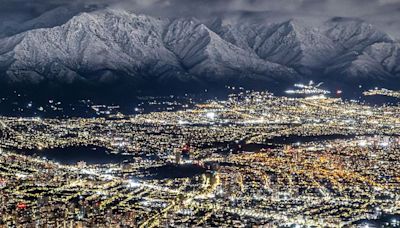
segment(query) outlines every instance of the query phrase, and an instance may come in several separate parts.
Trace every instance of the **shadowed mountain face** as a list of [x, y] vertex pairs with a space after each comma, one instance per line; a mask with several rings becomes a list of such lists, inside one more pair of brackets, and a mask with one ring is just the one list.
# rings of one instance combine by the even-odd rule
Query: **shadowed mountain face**
[[[101, 86], [139, 89], [144, 90], [157, 87], [167, 88], [198, 87], [204, 88], [220, 84], [237, 83], [248, 85], [268, 86], [308, 79], [346, 83], [398, 83], [400, 76], [400, 45], [393, 38], [371, 25], [357, 19], [333, 18], [318, 25], [311, 25], [300, 19], [294, 19], [268, 22], [268, 20], [231, 20], [220, 18], [207, 21], [186, 18], [168, 19], [161, 19], [143, 15], [138, 15], [122, 10], [108, 9], [79, 14], [72, 17], [71, 12], [57, 9], [17, 27], [0, 39], [0, 74], [3, 86], [23, 85], [27, 87], [38, 86], [68, 87], [68, 85], [91, 86]], [[50, 18], [59, 18], [55, 22]]]

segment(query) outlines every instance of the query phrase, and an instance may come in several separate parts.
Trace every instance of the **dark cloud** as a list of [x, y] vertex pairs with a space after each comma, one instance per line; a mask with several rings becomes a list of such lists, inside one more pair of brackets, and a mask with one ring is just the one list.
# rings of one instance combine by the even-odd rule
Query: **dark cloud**
[[374, 13], [378, 13], [389, 5], [392, 9], [395, 6], [400, 7], [400, 0], [0, 0], [0, 12], [14, 12], [23, 11], [24, 13], [37, 14], [58, 6], [70, 6], [105, 5], [119, 5], [142, 11], [153, 11], [153, 13], [163, 13], [156, 11], [164, 9], [175, 9], [179, 11], [200, 10], [211, 11], [232, 10], [269, 11], [279, 11], [308, 13], [325, 14], [344, 16], [356, 16]]
[[220, 13], [224, 13], [236, 11], [248, 11], [252, 12], [267, 11], [279, 12], [290, 15], [296, 16], [300, 15], [332, 17], [332, 16], [353, 17], [359, 17], [367, 20], [372, 23], [376, 23], [381, 26], [392, 27], [399, 22], [400, 6], [400, 0], [0, 0], [0, 19], [5, 18], [13, 18], [13, 20], [24, 19], [37, 16], [50, 9], [62, 6], [73, 7], [83, 9], [109, 6], [112, 7], [120, 7], [125, 9], [129, 9], [137, 13], [144, 13], [156, 16], [163, 16], [167, 17], [176, 16], [185, 16], [206, 17]]

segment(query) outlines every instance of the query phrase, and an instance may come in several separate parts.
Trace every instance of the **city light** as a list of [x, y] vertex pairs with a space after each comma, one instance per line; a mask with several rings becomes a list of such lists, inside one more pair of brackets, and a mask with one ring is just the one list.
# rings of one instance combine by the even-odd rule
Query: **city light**
[[[107, 117], [39, 118], [0, 116], [0, 222], [15, 227], [35, 226], [90, 227], [94, 224], [106, 227], [155, 227], [159, 226], [198, 227], [319, 227], [373, 226], [376, 221], [398, 227], [400, 185], [399, 161], [400, 141], [399, 105], [368, 105], [358, 100], [349, 101], [322, 91], [278, 96], [268, 92], [238, 90], [223, 100], [214, 99], [200, 102], [180, 103], [180, 110], [141, 111], [133, 114], [111, 115], [119, 110], [116, 106], [91, 104], [87, 107]], [[296, 85], [302, 89], [310, 87], [321, 88], [322, 84]], [[163, 104], [152, 97], [146, 104]], [[395, 96], [396, 91], [381, 90], [388, 96]], [[55, 106], [59, 101], [53, 100]]]

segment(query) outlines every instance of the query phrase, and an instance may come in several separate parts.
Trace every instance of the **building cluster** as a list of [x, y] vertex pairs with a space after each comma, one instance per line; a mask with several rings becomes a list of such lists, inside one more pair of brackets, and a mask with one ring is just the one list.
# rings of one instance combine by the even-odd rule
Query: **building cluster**
[[[221, 101], [215, 100], [184, 110], [131, 115], [118, 114], [119, 118], [68, 118], [64, 119], [0, 117], [0, 226], [13, 226], [142, 227], [167, 226], [189, 227], [298, 226], [314, 226], [333, 227], [353, 225], [360, 221], [378, 220], [384, 215], [394, 216], [400, 213], [400, 106], [369, 106], [358, 102], [320, 96], [312, 96], [299, 98], [279, 97], [267, 92], [241, 92]], [[41, 151], [86, 146], [105, 148], [115, 154], [122, 154], [130, 158], [118, 163], [94, 164], [84, 161], [69, 165], [41, 157]], [[381, 223], [388, 226], [398, 224], [397, 219]], [[103, 106], [93, 106], [97, 112], [106, 112]], [[35, 156], [26, 155], [23, 151], [35, 151]]]
[[374, 88], [376, 89], [369, 90], [364, 92], [363, 95], [368, 96], [376, 96], [374, 95], [386, 96], [391, 97], [400, 98], [400, 91], [395, 91], [383, 88]]

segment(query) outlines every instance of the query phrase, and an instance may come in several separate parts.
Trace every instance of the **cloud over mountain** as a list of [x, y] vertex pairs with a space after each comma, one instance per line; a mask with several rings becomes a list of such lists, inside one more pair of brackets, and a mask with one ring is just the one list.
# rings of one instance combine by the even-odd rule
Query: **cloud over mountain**
[[248, 11], [252, 12], [269, 11], [278, 12], [292, 16], [302, 16], [315, 17], [317, 21], [322, 17], [332, 17], [336, 16], [345, 17], [357, 17], [384, 28], [388, 33], [400, 37], [400, 27], [399, 23], [400, 17], [400, 0], [88, 0], [84, 1], [78, 0], [1, 0], [0, 17], [0, 33], [2, 24], [6, 24], [12, 21], [21, 22], [34, 18], [47, 11], [61, 6], [66, 7], [72, 7], [83, 11], [87, 11], [93, 8], [115, 7], [123, 8], [127, 10], [131, 10], [136, 13], [143, 13], [154, 16], [171, 17], [193, 16], [198, 17], [208, 17], [210, 14], [215, 15], [227, 13], [235, 11]]

